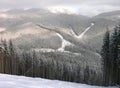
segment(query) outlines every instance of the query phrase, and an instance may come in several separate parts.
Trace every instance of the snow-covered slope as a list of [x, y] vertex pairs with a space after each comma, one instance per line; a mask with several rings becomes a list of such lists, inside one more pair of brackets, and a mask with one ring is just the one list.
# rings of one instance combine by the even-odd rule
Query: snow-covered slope
[[38, 78], [32, 78], [20, 76], [13, 76], [4, 74], [0, 74], [0, 88], [119, 88], [117, 87], [103, 87], [93, 86], [77, 83], [66, 82], [54, 80], [50, 80]]

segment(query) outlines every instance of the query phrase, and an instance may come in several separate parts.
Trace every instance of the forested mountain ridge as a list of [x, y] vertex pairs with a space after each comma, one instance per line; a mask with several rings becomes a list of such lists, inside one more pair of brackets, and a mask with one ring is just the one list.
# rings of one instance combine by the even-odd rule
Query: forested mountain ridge
[[[27, 42], [32, 42], [32, 44], [36, 45], [36, 41], [39, 41], [39, 46], [37, 43], [38, 48], [42, 48], [40, 47], [47, 48], [55, 48], [55, 49], [59, 47], [61, 42], [59, 38], [55, 33], [45, 30], [40, 30], [40, 28], [35, 25], [38, 24], [43, 24], [44, 26], [51, 27], [58, 27], [58, 28], [66, 33], [67, 33], [71, 32], [69, 31], [71, 27], [70, 27], [71, 25], [74, 31], [77, 35], [81, 34], [90, 24], [94, 22], [95, 25], [87, 32], [85, 34], [83, 38], [85, 43], [90, 43], [87, 46], [98, 48], [97, 47], [101, 48], [98, 46], [101, 45], [102, 37], [105, 32], [107, 27], [111, 29], [112, 30], [114, 26], [118, 23], [120, 23], [117, 21], [120, 21], [119, 18], [119, 11], [114, 12], [110, 12], [111, 14], [110, 16], [106, 14], [105, 12], [106, 16], [103, 16], [104, 13], [91, 18], [86, 16], [71, 14], [63, 14], [59, 13], [57, 14], [53, 13], [48, 10], [42, 9], [32, 8], [30, 9], [25, 10], [23, 9], [12, 9], [5, 12], [1, 12], [0, 15], [0, 23], [1, 35], [8, 38], [13, 38], [15, 42], [17, 42], [18, 44], [17, 45], [21, 47], [25, 47], [25, 42], [26, 42], [28, 38], [30, 40]], [[28, 48], [33, 47], [35, 47], [29, 43], [28, 46]], [[18, 43], [22, 39], [23, 43]], [[115, 19], [111, 17], [117, 17], [118, 19]], [[49, 43], [47, 42], [50, 42], [49, 45], [45, 45]], [[109, 12], [107, 13], [109, 14]], [[32, 36], [32, 40], [31, 38]], [[54, 41], [54, 45], [53, 43]], [[49, 41], [50, 40], [52, 41]], [[98, 40], [100, 41], [97, 41]], [[45, 42], [42, 42], [43, 41]]]
[[[103, 63], [103, 59], [101, 56], [100, 52], [103, 41], [103, 36], [107, 29], [111, 32], [111, 34], [114, 29], [115, 25], [117, 25], [120, 20], [118, 15], [119, 15], [119, 11], [109, 16], [112, 18], [108, 19], [106, 15], [103, 18], [102, 14], [94, 17], [88, 17], [80, 15], [72, 14], [64, 14], [56, 13], [58, 14], [53, 13], [48, 10], [40, 9], [30, 9], [26, 10], [22, 9], [13, 9], [15, 10], [10, 10], [5, 12], [1, 12], [0, 15], [0, 28], [1, 46], [0, 53], [1, 57], [0, 72], [3, 73], [28, 76], [37, 77], [41, 77], [51, 79], [55, 79], [68, 81], [84, 83], [96, 85], [103, 85], [103, 76], [104, 72], [103, 71], [104, 67]], [[115, 15], [119, 18], [115, 19], [114, 19]]]

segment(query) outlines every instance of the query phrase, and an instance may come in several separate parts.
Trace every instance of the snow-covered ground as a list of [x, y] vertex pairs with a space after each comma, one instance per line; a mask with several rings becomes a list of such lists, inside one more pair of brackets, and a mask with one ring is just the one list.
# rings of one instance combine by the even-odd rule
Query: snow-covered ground
[[19, 76], [13, 76], [4, 74], [0, 74], [0, 88], [118, 88], [116, 87], [103, 87], [93, 86], [77, 83], [66, 82], [54, 80], [50, 80], [39, 78], [34, 78]]
[[79, 35], [76, 34], [73, 29], [70, 30], [72, 35], [76, 38], [81, 39], [83, 39], [83, 37], [87, 31], [88, 32], [94, 25], [94, 23], [90, 23], [92, 24], [88, 27]]

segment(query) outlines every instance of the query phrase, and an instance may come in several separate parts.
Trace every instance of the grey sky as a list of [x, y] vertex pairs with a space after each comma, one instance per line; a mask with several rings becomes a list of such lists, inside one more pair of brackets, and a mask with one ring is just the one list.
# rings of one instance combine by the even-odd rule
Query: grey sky
[[4, 9], [19, 8], [42, 8], [40, 7], [44, 8], [48, 8], [52, 9], [50, 8], [54, 9], [54, 7], [56, 11], [56, 9], [59, 10], [60, 8], [64, 9], [62, 8], [68, 9], [77, 13], [85, 15], [89, 14], [93, 15], [98, 14], [102, 12], [117, 10], [120, 10], [120, 0], [0, 0], [0, 9]]

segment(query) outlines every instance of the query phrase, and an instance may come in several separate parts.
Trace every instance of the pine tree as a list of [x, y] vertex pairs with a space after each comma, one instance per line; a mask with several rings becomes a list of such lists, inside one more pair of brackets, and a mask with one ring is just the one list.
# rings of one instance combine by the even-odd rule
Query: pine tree
[[116, 62], [117, 64], [117, 68], [116, 77], [117, 75], [116, 80], [118, 81], [116, 81], [119, 86], [120, 84], [120, 25], [117, 26], [118, 32], [118, 57], [116, 61], [118, 62]]
[[10, 63], [9, 52], [7, 42], [6, 40], [3, 41], [4, 53], [4, 62], [3, 60], [4, 68], [4, 73], [9, 74], [11, 74], [11, 64], [10, 66], [11, 61]]
[[[2, 46], [0, 46], [0, 73], [4, 73], [4, 48]], [[1, 41], [2, 42], [2, 41]], [[1, 44], [2, 45], [2, 44]]]
[[18, 64], [19, 60], [19, 59], [16, 52], [15, 51], [14, 45], [13, 44], [11, 39], [9, 42], [9, 55], [11, 68], [11, 74], [16, 74], [14, 75], [18, 74], [18, 66], [19, 62]]
[[110, 41], [110, 35], [108, 30], [107, 29], [103, 42], [103, 44], [101, 52], [102, 57], [103, 61], [103, 81], [105, 86], [108, 86], [109, 84], [109, 75], [110, 67], [109, 69], [110, 61], [109, 63], [110, 58], [109, 55], [110, 57], [109, 53], [110, 55], [109, 47], [110, 49], [109, 45]]
[[114, 29], [114, 32], [111, 36], [110, 50], [110, 54], [111, 60], [110, 59], [111, 63], [111, 71], [110, 69], [111, 73], [110, 71], [111, 75], [110, 78], [111, 76], [111, 83], [112, 85], [116, 85], [117, 81], [117, 66], [118, 52], [118, 29], [116, 26]]

